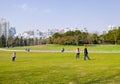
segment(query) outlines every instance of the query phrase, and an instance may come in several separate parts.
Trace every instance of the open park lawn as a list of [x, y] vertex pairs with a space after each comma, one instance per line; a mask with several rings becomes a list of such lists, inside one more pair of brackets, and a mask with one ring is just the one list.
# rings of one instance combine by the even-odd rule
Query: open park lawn
[[76, 60], [74, 52], [63, 52], [65, 53], [57, 52], [17, 52], [17, 54], [16, 61], [14, 62], [11, 61], [12, 52], [4, 51], [0, 51], [0, 84], [108, 84], [120, 84], [120, 53], [89, 53], [91, 60], [88, 60], [84, 61], [83, 58], [83, 53], [81, 53], [80, 58], [77, 60]]
[[[89, 53], [89, 57], [92, 59], [84, 61], [83, 52], [83, 46], [67, 46], [51, 45], [47, 45], [45, 46], [35, 46], [31, 47], [31, 52], [28, 52], [24, 51], [25, 47], [24, 46], [22, 52], [21, 49], [22, 49], [20, 46], [20, 52], [19, 49], [15, 48], [13, 49], [19, 50], [15, 52], [17, 53], [16, 61], [14, 62], [12, 62], [12, 48], [10, 48], [10, 51], [6, 50], [5, 51], [3, 50], [0, 51], [0, 84], [120, 84], [120, 54], [119, 49], [120, 51], [120, 46], [118, 45], [114, 45], [96, 46], [88, 47], [90, 51]], [[74, 50], [72, 53], [71, 50], [77, 49], [75, 48], [80, 47], [81, 51], [80, 58], [76, 60]], [[60, 51], [61, 47], [64, 47], [68, 52], [61, 53]], [[47, 51], [37, 52], [39, 51], [35, 52], [34, 50], [42, 50], [42, 49]], [[53, 52], [49, 52], [49, 50], [53, 50]], [[55, 50], [56, 48], [57, 50], [57, 51]]]

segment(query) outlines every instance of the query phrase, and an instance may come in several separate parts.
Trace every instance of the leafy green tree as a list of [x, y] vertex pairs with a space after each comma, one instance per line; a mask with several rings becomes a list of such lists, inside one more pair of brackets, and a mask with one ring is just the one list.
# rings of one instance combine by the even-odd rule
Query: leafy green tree
[[61, 36], [61, 34], [57, 33], [56, 33], [51, 37], [56, 38]]
[[2, 37], [0, 37], [0, 47], [2, 47]]
[[107, 36], [106, 35], [107, 39], [107, 40], [109, 43], [116, 44], [117, 36], [117, 29], [111, 29], [113, 30], [109, 30]]
[[13, 46], [20, 46], [20, 40], [18, 36], [14, 38], [14, 41]]
[[27, 39], [24, 39], [24, 46], [28, 46], [27, 41]]
[[3, 34], [1, 37], [2, 43], [2, 47], [6, 47], [6, 38]]
[[8, 47], [12, 46], [14, 39], [12, 36], [9, 36], [7, 40], [7, 45]]
[[24, 45], [24, 41], [22, 36], [19, 41], [20, 41], [20, 46], [23, 46]]
[[98, 44], [99, 39], [98, 41], [98, 35], [95, 33], [93, 33], [92, 36], [92, 40], [93, 44]]
[[68, 32], [64, 33], [64, 36], [74, 36], [75, 34], [75, 32], [73, 31], [66, 31]]
[[50, 37], [48, 39], [48, 44], [53, 44], [53, 39], [54, 38]]
[[120, 40], [120, 27], [118, 27], [117, 34], [117, 40]]
[[120, 27], [118, 27], [117, 34], [117, 43], [120, 44]]
[[75, 30], [74, 34], [75, 32], [74, 36], [75, 35], [79, 36], [81, 33], [81, 31], [79, 30]]

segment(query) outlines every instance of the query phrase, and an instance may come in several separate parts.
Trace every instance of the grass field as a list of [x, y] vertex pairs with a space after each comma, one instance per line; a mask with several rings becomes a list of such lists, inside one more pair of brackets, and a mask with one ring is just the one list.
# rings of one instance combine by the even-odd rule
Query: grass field
[[[64, 47], [65, 49], [66, 50], [71, 51], [69, 50], [74, 50], [79, 47], [82, 51], [84, 47], [85, 46], [78, 46], [64, 45], [55, 45], [47, 44], [45, 45], [31, 46], [18, 47], [10, 48], [12, 47], [8, 48], [5, 49], [12, 50], [25, 50], [25, 48], [30, 48], [32, 50], [62, 50], [60, 49]], [[87, 46], [89, 50], [94, 51], [119, 51], [120, 49], [120, 45], [89, 45]]]
[[[91, 60], [87, 60], [85, 62], [83, 59], [83, 53], [81, 53], [81, 55], [80, 59], [76, 60], [75, 57], [75, 53], [71, 52], [66, 52], [62, 53], [58, 52], [17, 52], [17, 57], [15, 62], [12, 62], [11, 59], [12, 52], [4, 51], [0, 51], [0, 84], [120, 84], [120, 53], [89, 53]], [[61, 46], [59, 47], [58, 45], [59, 49]], [[77, 47], [72, 48], [73, 49]]]

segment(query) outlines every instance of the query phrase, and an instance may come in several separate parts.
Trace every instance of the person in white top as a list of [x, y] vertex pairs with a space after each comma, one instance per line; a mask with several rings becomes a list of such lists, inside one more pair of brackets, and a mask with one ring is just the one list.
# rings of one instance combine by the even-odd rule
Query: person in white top
[[76, 50], [76, 58], [77, 60], [80, 56], [80, 49], [78, 47]]
[[12, 60], [14, 63], [16, 56], [16, 52], [14, 51], [12, 55]]

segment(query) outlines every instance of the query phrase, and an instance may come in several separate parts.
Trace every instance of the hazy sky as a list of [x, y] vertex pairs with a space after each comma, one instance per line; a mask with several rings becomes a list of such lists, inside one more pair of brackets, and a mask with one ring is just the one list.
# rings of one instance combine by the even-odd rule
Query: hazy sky
[[85, 26], [90, 32], [93, 31], [101, 31], [106, 30], [108, 29], [108, 25], [112, 25], [119, 26], [120, 24], [120, 0], [0, 0], [0, 18], [4, 18], [8, 20], [10, 22], [10, 26], [15, 26], [17, 31], [18, 32], [22, 32], [26, 30], [40, 29], [41, 31], [44, 30], [58, 28], [79, 28], [81, 31]]

